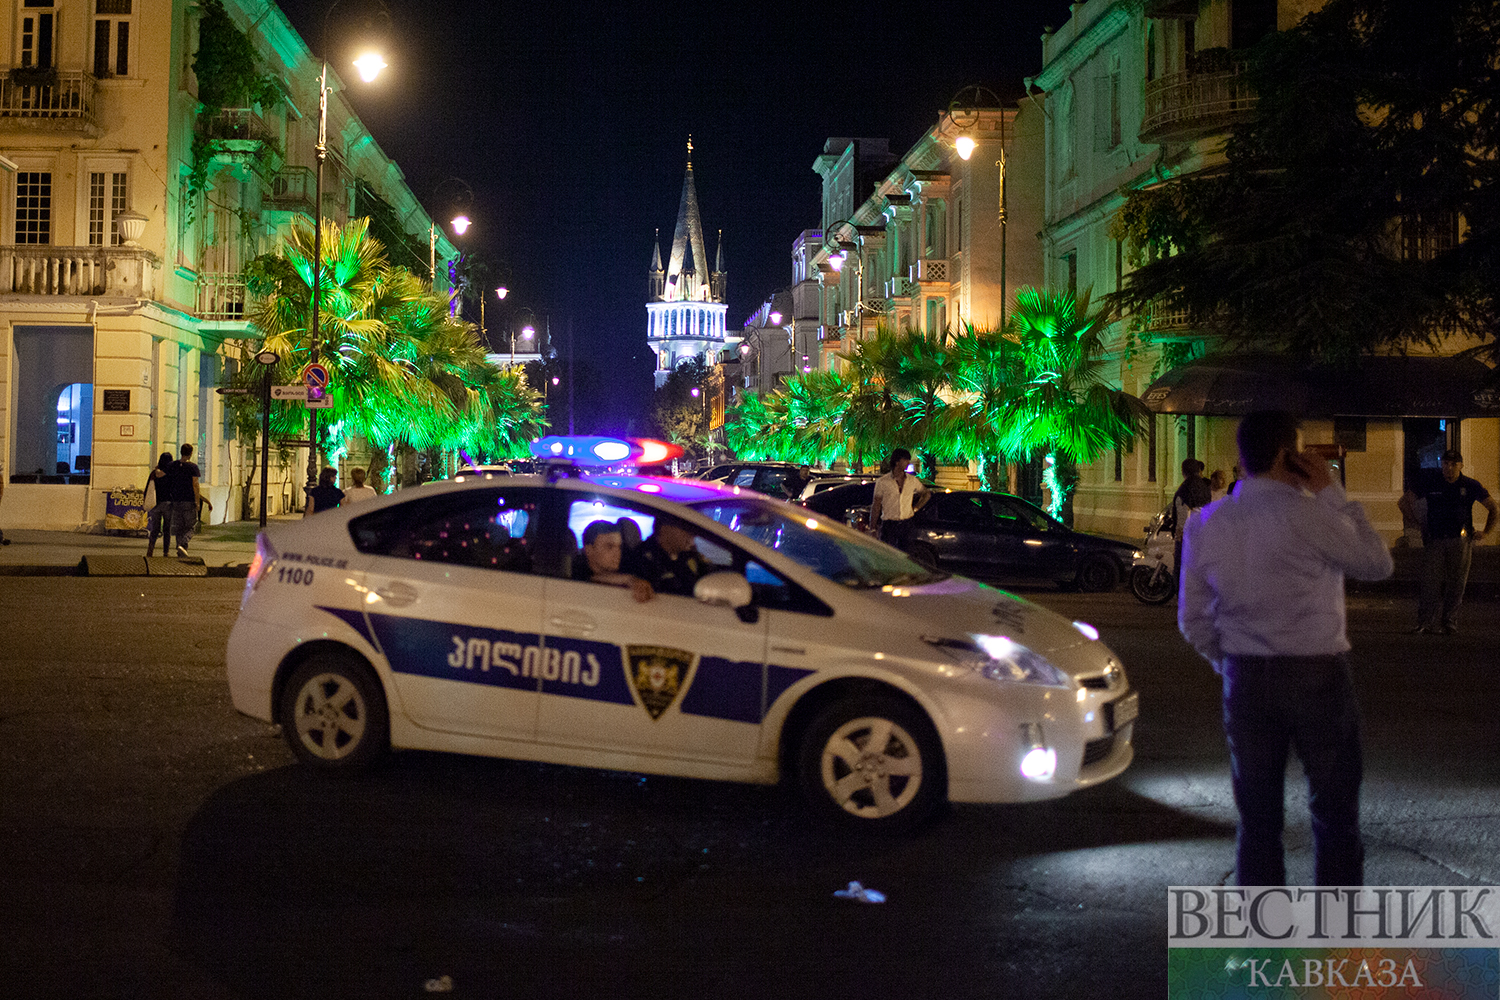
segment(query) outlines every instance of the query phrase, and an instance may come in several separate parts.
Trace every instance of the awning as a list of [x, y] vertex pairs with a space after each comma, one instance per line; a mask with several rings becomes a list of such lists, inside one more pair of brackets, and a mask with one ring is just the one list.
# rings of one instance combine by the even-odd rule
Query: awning
[[1210, 355], [1182, 365], [1158, 378], [1140, 397], [1154, 412], [1237, 417], [1259, 409], [1286, 409], [1304, 417], [1322, 418], [1342, 416], [1463, 418], [1500, 415], [1500, 379], [1495, 371], [1469, 357], [1367, 357], [1352, 365], [1300, 365], [1280, 355]]

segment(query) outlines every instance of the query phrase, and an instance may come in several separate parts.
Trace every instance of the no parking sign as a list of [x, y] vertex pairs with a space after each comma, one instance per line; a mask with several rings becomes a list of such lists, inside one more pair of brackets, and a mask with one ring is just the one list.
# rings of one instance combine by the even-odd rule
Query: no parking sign
[[329, 382], [329, 373], [325, 366], [318, 363], [312, 363], [305, 366], [301, 374], [302, 382], [311, 390], [321, 390], [326, 388]]

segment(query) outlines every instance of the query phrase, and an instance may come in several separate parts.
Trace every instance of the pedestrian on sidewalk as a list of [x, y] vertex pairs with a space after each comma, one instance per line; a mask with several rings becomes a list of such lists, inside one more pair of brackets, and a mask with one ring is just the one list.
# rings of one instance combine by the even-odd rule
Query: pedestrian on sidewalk
[[[1500, 506], [1481, 483], [1462, 474], [1463, 460], [1460, 451], [1449, 448], [1441, 457], [1439, 470], [1421, 469], [1397, 503], [1404, 517], [1417, 521], [1422, 528], [1423, 560], [1417, 625], [1411, 632], [1419, 634], [1453, 634], [1457, 631], [1456, 616], [1462, 600], [1472, 559], [1472, 547], [1489, 535], [1494, 527]], [[1488, 511], [1484, 528], [1476, 533], [1473, 521], [1473, 504], [1479, 503]], [[1425, 501], [1425, 520], [1419, 504]]]
[[206, 504], [212, 511], [212, 503], [202, 496], [200, 489], [201, 469], [191, 460], [195, 449], [191, 444], [183, 443], [180, 449], [181, 458], [170, 466], [161, 488], [170, 502], [172, 511], [172, 532], [177, 541], [176, 552], [179, 557], [187, 557], [189, 544], [195, 532], [200, 505]]
[[354, 483], [349, 489], [345, 490], [341, 503], [350, 504], [377, 498], [378, 494], [372, 487], [366, 485], [366, 478], [367, 474], [365, 469], [356, 467], [349, 472]]
[[156, 467], [149, 472], [143, 499], [143, 505], [146, 512], [148, 535], [147, 558], [153, 557], [158, 536], [162, 536], [162, 554], [167, 557], [172, 552], [171, 540], [172, 536], [171, 523], [172, 510], [170, 501], [166, 499], [164, 483], [173, 461], [171, 452], [161, 452]]
[[1235, 878], [1240, 886], [1284, 886], [1284, 784], [1288, 750], [1294, 747], [1306, 774], [1314, 842], [1314, 872], [1317, 885], [1362, 885], [1364, 853], [1359, 828], [1359, 792], [1362, 779], [1360, 716], [1349, 670], [1344, 577], [1376, 581], [1392, 574], [1392, 555], [1358, 503], [1349, 501], [1325, 460], [1302, 451], [1297, 419], [1283, 410], [1247, 414], [1236, 433], [1245, 478], [1233, 493], [1187, 524], [1178, 615], [1180, 632], [1222, 677], [1224, 725], [1231, 758], [1233, 791], [1239, 814]]
[[337, 508], [343, 501], [345, 493], [336, 486], [337, 470], [331, 467], [326, 467], [321, 470], [318, 486], [305, 489], [308, 499], [304, 513], [305, 518], [315, 513]]
[[1173, 519], [1174, 551], [1174, 566], [1181, 567], [1183, 543], [1187, 523], [1190, 517], [1212, 501], [1212, 488], [1209, 482], [1203, 475], [1206, 465], [1197, 459], [1189, 458], [1180, 463], [1183, 480], [1175, 492], [1171, 504]]

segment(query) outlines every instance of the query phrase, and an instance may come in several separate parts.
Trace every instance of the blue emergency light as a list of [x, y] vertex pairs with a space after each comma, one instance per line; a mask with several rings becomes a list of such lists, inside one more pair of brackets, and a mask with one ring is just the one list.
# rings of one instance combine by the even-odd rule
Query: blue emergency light
[[668, 461], [683, 454], [681, 446], [651, 439], [622, 438], [606, 436], [588, 436], [554, 435], [541, 438], [530, 445], [532, 453], [540, 459], [568, 463], [575, 466], [592, 468], [625, 465], [656, 464]]

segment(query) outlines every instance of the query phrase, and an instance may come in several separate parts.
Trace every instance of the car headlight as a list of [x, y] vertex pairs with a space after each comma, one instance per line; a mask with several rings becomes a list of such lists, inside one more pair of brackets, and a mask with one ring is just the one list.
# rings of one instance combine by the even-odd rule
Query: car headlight
[[958, 662], [995, 681], [1071, 688], [1071, 677], [1052, 664], [1044, 657], [1004, 636], [971, 634], [968, 640], [945, 638], [923, 637], [924, 641], [942, 650]]

